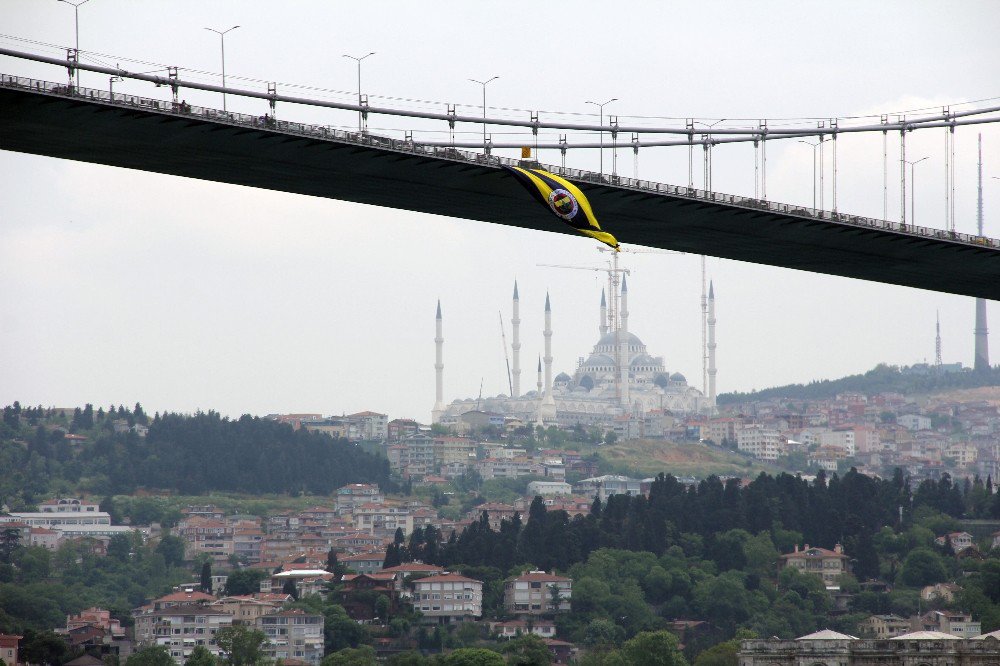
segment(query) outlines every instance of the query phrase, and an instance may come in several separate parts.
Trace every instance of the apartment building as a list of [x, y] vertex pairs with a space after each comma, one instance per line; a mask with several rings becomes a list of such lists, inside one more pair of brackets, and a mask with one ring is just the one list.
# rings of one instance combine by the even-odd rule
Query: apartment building
[[413, 581], [413, 604], [415, 609], [421, 611], [425, 620], [432, 623], [445, 624], [475, 619], [482, 615], [482, 582], [456, 574], [440, 574]]
[[572, 579], [540, 571], [532, 571], [504, 582], [504, 606], [508, 613], [535, 615], [569, 611], [571, 606], [572, 590]]
[[256, 628], [264, 633], [269, 641], [262, 647], [266, 659], [287, 661], [292, 659], [301, 660], [315, 666], [322, 660], [324, 651], [324, 616], [309, 614], [299, 608], [260, 616], [256, 620]]

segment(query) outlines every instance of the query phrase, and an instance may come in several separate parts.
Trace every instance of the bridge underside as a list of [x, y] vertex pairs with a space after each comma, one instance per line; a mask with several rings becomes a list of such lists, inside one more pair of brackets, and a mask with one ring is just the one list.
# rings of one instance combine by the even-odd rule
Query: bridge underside
[[[11, 89], [0, 89], [0, 149], [295, 193], [533, 229], [573, 233], [531, 199], [516, 181], [498, 168], [333, 141], [310, 139], [270, 130], [241, 127], [194, 118]], [[622, 242], [990, 299], [1000, 298], [1000, 250], [954, 242], [679, 197], [581, 183], [603, 225]]]

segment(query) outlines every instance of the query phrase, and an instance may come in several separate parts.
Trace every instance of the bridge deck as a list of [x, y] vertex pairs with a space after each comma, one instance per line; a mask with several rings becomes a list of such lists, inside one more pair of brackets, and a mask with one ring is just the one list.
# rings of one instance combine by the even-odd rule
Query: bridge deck
[[[574, 234], [534, 202], [515, 181], [498, 167], [499, 159], [444, 149], [425, 149], [401, 142], [329, 131], [319, 135], [318, 129], [289, 122], [266, 127], [260, 119], [206, 110], [181, 111], [167, 103], [116, 95], [116, 101], [78, 96], [40, 85], [33, 91], [5, 76], [0, 84], [0, 149], [162, 173], [535, 229]], [[898, 230], [885, 223], [846, 216], [828, 220], [788, 206], [623, 179], [617, 184], [598, 182], [598, 175], [575, 171], [572, 176], [589, 198], [602, 224], [622, 242], [991, 299], [1000, 298], [1000, 249], [993, 240], [930, 230]]]

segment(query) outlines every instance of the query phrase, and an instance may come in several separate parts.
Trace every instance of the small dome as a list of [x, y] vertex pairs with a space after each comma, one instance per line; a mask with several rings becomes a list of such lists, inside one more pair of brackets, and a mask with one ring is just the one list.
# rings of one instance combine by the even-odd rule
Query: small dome
[[555, 377], [554, 382], [568, 382], [572, 379], [569, 375], [564, 372], [561, 372]]
[[674, 373], [670, 376], [670, 381], [677, 382], [686, 382], [685, 376], [678, 372]]
[[663, 374], [657, 374], [654, 379], [653, 383], [661, 388], [665, 388], [669, 382], [667, 375]]

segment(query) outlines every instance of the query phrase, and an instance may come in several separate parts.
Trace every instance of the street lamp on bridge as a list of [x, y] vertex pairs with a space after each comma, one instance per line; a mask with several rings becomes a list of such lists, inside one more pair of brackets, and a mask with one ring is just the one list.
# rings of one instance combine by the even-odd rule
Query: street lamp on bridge
[[[225, 55], [224, 40], [225, 34], [240, 27], [239, 24], [228, 29], [222, 31], [206, 27], [205, 29], [220, 35], [221, 49], [222, 77], [222, 86], [224, 90], [226, 86], [225, 77]], [[227, 111], [226, 100], [226, 94], [223, 90], [223, 108], [224, 112]]]
[[815, 143], [803, 140], [799, 140], [799, 142], [811, 147], [813, 153], [812, 157], [813, 173], [812, 178], [813, 200], [812, 206], [813, 210], [816, 210], [816, 148], [820, 146], [820, 142]]
[[[75, 17], [75, 46], [77, 61], [79, 60], [79, 7], [90, 0], [81, 0], [77, 2], [71, 2], [68, 0], [57, 0], [74, 7]], [[80, 84], [80, 77], [79, 68], [76, 71], [76, 86], [79, 90]]]
[[[712, 180], [712, 158], [713, 142], [711, 132], [704, 136], [707, 140], [703, 145], [705, 162], [704, 167], [704, 185], [705, 191], [713, 191]], [[720, 123], [727, 119], [719, 119], [712, 123], [706, 123], [698, 121], [693, 121], [690, 125], [702, 125], [706, 127], [710, 130]]]
[[904, 160], [905, 164], [909, 164], [911, 171], [911, 186], [910, 190], [911, 206], [911, 217], [910, 222], [911, 226], [915, 226], [915, 188], [914, 184], [915, 172], [915, 165], [929, 158], [929, 156], [924, 157], [914, 161]]
[[481, 81], [469, 78], [469, 81], [482, 85], [483, 109], [483, 141], [484, 153], [486, 149], [486, 85], [499, 78], [498, 74], [485, 81]]
[[[356, 61], [357, 65], [358, 89], [358, 101], [360, 107], [362, 104], [361, 72], [361, 62], [368, 57], [375, 55], [375, 52], [372, 52], [360, 57], [344, 54], [343, 57]], [[359, 108], [359, 132], [363, 132], [363, 112]]]
[[587, 101], [584, 103], [594, 105], [599, 107], [599, 125], [601, 126], [600, 137], [600, 156], [599, 161], [600, 165], [599, 170], [599, 175], [603, 176], [603, 107], [611, 103], [611, 102], [618, 101], [618, 98], [612, 98], [602, 103], [598, 103], [593, 101]]

